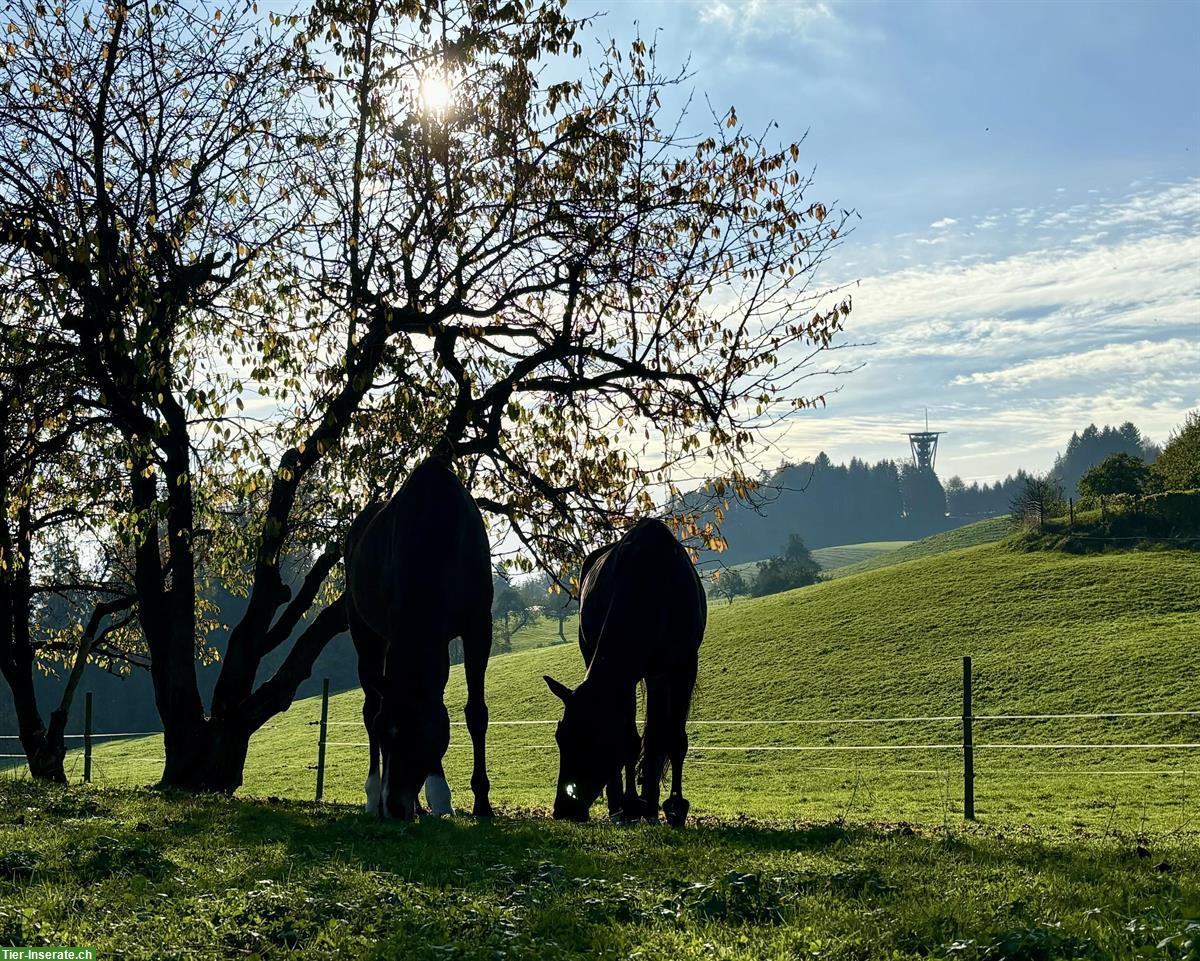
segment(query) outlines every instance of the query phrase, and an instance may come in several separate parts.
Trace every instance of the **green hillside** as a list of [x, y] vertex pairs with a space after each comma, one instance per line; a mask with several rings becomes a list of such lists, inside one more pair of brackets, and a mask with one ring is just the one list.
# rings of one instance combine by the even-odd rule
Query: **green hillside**
[[[934, 749], [861, 752], [831, 750], [855, 745], [952, 744], [960, 738], [959, 721], [846, 724], [711, 723], [734, 721], [806, 721], [870, 717], [954, 716], [961, 713], [961, 656], [975, 657], [975, 714], [1028, 714], [1199, 709], [1194, 679], [1200, 662], [1194, 631], [1200, 608], [1200, 553], [1180, 551], [1117, 553], [1080, 557], [1056, 553], [1022, 553], [986, 544], [775, 596], [713, 607], [704, 647], [687, 782], [695, 814], [751, 814], [762, 817], [901, 819], [935, 823], [961, 815], [961, 749]], [[1200, 717], [1151, 719], [976, 721], [977, 812], [982, 819], [1096, 827], [1144, 823], [1170, 828], [1196, 815], [1195, 799], [1180, 771], [1200, 772], [1200, 752], [1185, 749], [1015, 750], [987, 747], [992, 743], [1088, 743], [1200, 742]], [[492, 798], [505, 806], [546, 806], [558, 762], [550, 724], [536, 722], [556, 718], [558, 705], [540, 678], [546, 672], [573, 684], [583, 673], [578, 651], [573, 644], [496, 657], [488, 673]], [[318, 703], [302, 701], [255, 736], [248, 765], [245, 793], [302, 798], [313, 791]], [[366, 768], [358, 691], [332, 698], [327, 798], [357, 801]], [[154, 778], [161, 749], [156, 738], [108, 744], [96, 751], [99, 783], [144, 783]], [[447, 770], [459, 804], [468, 807], [469, 741], [461, 725], [455, 729]], [[455, 669], [446, 695], [452, 717], [461, 718], [464, 690], [461, 669]]]
[[830, 569], [829, 578], [838, 578], [857, 574], [916, 559], [929, 557], [1001, 540], [1009, 534], [1011, 527], [1007, 517], [998, 517], [980, 521], [927, 537], [898, 548], [855, 563]]
[[909, 545], [911, 541], [900, 540], [896, 541], [880, 541], [820, 548], [815, 549], [811, 552], [813, 557], [820, 565], [823, 571], [829, 571], [870, 560]]

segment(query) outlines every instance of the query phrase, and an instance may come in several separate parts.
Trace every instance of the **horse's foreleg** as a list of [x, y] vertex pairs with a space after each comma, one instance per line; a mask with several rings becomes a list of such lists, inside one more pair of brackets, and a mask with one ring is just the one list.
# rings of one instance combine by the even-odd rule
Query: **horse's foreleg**
[[424, 785], [425, 799], [433, 815], [438, 816], [450, 816], [453, 812], [451, 790], [445, 777], [443, 765], [439, 762], [427, 778]]
[[489, 799], [490, 783], [487, 773], [486, 756], [486, 735], [488, 724], [488, 710], [485, 699], [484, 684], [486, 669], [492, 643], [492, 625], [489, 611], [489, 616], [463, 637], [464, 669], [467, 688], [467, 699], [464, 710], [466, 724], [472, 741], [473, 753], [473, 766], [471, 785], [474, 796], [474, 814], [478, 817], [489, 817], [493, 814]]

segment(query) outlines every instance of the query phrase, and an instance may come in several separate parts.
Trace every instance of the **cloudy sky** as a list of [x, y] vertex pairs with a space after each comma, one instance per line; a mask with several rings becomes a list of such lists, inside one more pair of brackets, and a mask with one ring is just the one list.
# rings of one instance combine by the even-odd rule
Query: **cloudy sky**
[[[988, 480], [1019, 467], [1046, 468], [1075, 428], [1131, 420], [1160, 441], [1200, 398], [1200, 3], [1005, 2], [992, 4], [765, 0], [593, 0], [600, 33], [622, 40], [657, 33], [661, 62], [691, 61], [692, 85], [722, 111], [732, 104], [750, 129], [778, 120], [781, 141], [807, 134], [806, 157], [816, 168], [818, 198], [858, 209], [864, 219], [826, 266], [827, 282], [857, 281], [849, 338], [860, 344], [840, 359], [860, 364], [822, 412], [800, 414], [780, 439], [781, 452], [796, 460], [825, 448], [834, 459], [906, 455], [904, 432], [919, 424], [928, 405], [931, 425], [945, 431], [938, 473]], [[584, 14], [587, 0], [572, 0], [570, 12]]]

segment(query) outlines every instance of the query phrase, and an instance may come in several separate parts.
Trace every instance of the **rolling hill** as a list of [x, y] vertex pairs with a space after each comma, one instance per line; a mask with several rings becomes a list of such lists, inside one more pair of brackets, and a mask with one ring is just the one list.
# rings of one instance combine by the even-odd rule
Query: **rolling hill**
[[990, 518], [904, 544], [894, 550], [882, 552], [854, 563], [830, 568], [826, 578], [839, 578], [882, 568], [916, 559], [934, 556], [1001, 540], [1009, 534], [1011, 527], [1008, 517]]
[[830, 571], [869, 560], [907, 546], [912, 541], [899, 540], [895, 541], [879, 541], [814, 549], [811, 553], [813, 557], [820, 565], [823, 571]]
[[[1199, 709], [1194, 682], [1200, 659], [1193, 632], [1200, 609], [1200, 554], [1183, 550], [1085, 555], [1016, 552], [1001, 544], [988, 544], [895, 564], [788, 593], [713, 608], [704, 645], [686, 783], [695, 814], [748, 812], [757, 816], [886, 818], [937, 823], [960, 812], [962, 752], [955, 747], [903, 747], [960, 743], [961, 656], [974, 656], [976, 715], [1129, 712]], [[990, 744], [1200, 742], [1200, 716], [1163, 718], [1037, 719], [975, 722], [977, 811], [982, 819], [1082, 826], [1183, 823], [1197, 811], [1179, 772], [1200, 770], [1200, 753], [1192, 749], [1017, 749]], [[544, 672], [574, 684], [583, 673], [578, 650], [572, 644], [499, 656], [489, 667], [488, 690], [493, 725], [489, 737], [493, 800], [509, 807], [548, 804], [557, 764], [552, 725], [558, 706], [541, 679]], [[244, 792], [257, 795], [312, 796], [319, 704], [311, 698], [269, 724], [252, 742]], [[326, 797], [358, 800], [366, 765], [358, 691], [332, 697]], [[106, 744], [95, 752], [100, 783], [153, 781], [162, 747], [154, 738]], [[462, 725], [456, 726], [446, 767], [459, 805], [469, 808], [469, 741]], [[460, 667], [455, 669], [446, 694], [452, 718], [460, 718], [465, 694]], [[859, 718], [936, 718], [882, 723], [829, 723]], [[884, 748], [867, 752], [841, 750], [862, 745]]]

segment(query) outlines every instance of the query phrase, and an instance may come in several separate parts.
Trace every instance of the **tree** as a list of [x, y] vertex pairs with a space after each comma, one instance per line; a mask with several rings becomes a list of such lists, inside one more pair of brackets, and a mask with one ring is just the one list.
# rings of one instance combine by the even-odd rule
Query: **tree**
[[[577, 597], [568, 590], [557, 584], [549, 584], [542, 605], [542, 614], [546, 618], [557, 622], [559, 640], [564, 643], [568, 640], [565, 634], [565, 621], [580, 610]], [[574, 580], [576, 590], [578, 590], [577, 574]]]
[[1126, 422], [1118, 427], [1105, 426], [1101, 429], [1092, 423], [1080, 433], [1073, 433], [1065, 450], [1057, 456], [1052, 472], [1067, 493], [1072, 496], [1083, 491], [1077, 486], [1085, 472], [1112, 454], [1123, 453], [1151, 462], [1157, 455], [1158, 449], [1145, 438], [1132, 422]]
[[1152, 483], [1157, 490], [1168, 491], [1200, 490], [1200, 410], [1187, 413], [1183, 424], [1173, 432], [1151, 470]]
[[946, 514], [946, 494], [939, 480], [933, 470], [918, 468], [915, 464], [906, 463], [901, 467], [900, 480], [905, 516], [918, 522], [927, 524], [942, 521]]
[[[0, 243], [6, 289], [30, 318], [49, 301], [56, 333], [72, 344], [92, 386], [82, 400], [117, 431], [125, 491], [113, 525], [127, 540], [167, 755], [162, 784], [228, 792], [239, 786], [251, 734], [288, 705], [326, 643], [347, 624], [336, 570], [345, 524], [367, 498], [393, 490], [414, 463], [433, 454], [455, 465], [492, 519], [494, 537], [524, 544], [524, 564], [562, 572], [653, 504], [650, 492], [702, 459], [735, 496], [754, 486], [744, 469], [753, 447], [781, 417], [820, 401], [803, 391], [813, 357], [831, 345], [850, 312], [849, 299], [827, 301], [811, 285], [813, 273], [845, 231], [847, 217], [810, 198], [798, 143], [774, 147], [743, 129], [731, 109], [694, 139], [661, 105], [682, 75], [662, 75], [646, 42], [606, 50], [575, 78], [543, 86], [538, 71], [542, 58], [580, 56], [577, 28], [557, 4], [314, 2], [307, 17], [261, 19], [205, 5], [114, 3], [82, 13], [13, 0], [0, 80]], [[207, 711], [196, 684], [195, 653], [203, 645], [202, 588], [218, 579], [245, 598]], [[717, 529], [688, 514], [675, 520], [681, 535], [714, 544]], [[275, 674], [259, 684], [260, 665], [291, 642]], [[283, 563], [305, 557], [307, 571], [287, 584]], [[422, 97], [435, 85], [452, 97]]]
[[508, 585], [498, 592], [493, 603], [492, 614], [498, 637], [495, 649], [502, 654], [512, 650], [513, 636], [533, 621], [539, 612], [530, 607], [521, 592]]
[[711, 579], [709, 593], [718, 597], [725, 598], [729, 604], [732, 604], [735, 598], [750, 593], [750, 588], [740, 571], [733, 569], [715, 571]]
[[[104, 499], [112, 471], [93, 453], [104, 444], [102, 424], [79, 406], [72, 388], [77, 382], [73, 354], [42, 334], [32, 345], [6, 333], [0, 340], [0, 672], [10, 691], [18, 736], [33, 778], [64, 783], [65, 729], [77, 687], [88, 662], [117, 670], [136, 659], [138, 637], [130, 628], [134, 600], [131, 587], [121, 575], [110, 540], [97, 540], [109, 509]], [[47, 715], [38, 701], [37, 676], [61, 666], [67, 671], [54, 708]], [[81, 487], [91, 492], [89, 500], [73, 497]]]
[[1141, 493], [1149, 475], [1149, 471], [1142, 459], [1125, 453], [1118, 453], [1109, 456], [1099, 464], [1087, 470], [1079, 480], [1078, 485], [1079, 492], [1086, 497], [1093, 497], [1099, 499], [1103, 508], [1106, 497], [1122, 494], [1136, 495]]
[[1039, 531], [1043, 528], [1044, 520], [1061, 513], [1065, 507], [1061, 485], [1052, 474], [1027, 476], [1024, 485], [1011, 502], [1010, 513], [1015, 524], [1028, 524], [1035, 523]]
[[812, 584], [817, 581], [821, 569], [798, 535], [792, 534], [789, 538], [787, 549], [783, 555], [757, 564], [757, 572], [752, 593], [756, 596], [765, 596]]

